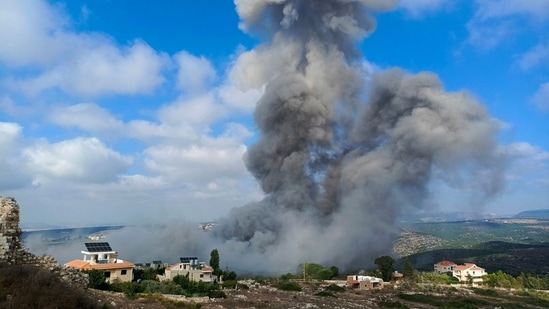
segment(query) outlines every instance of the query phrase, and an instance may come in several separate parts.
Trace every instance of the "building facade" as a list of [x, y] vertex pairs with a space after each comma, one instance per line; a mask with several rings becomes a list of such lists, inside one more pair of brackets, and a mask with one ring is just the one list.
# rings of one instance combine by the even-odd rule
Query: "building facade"
[[218, 283], [218, 278], [213, 273], [214, 269], [203, 262], [199, 262], [198, 257], [180, 257], [180, 263], [174, 264], [166, 267], [165, 272], [163, 276], [159, 276], [160, 281], [171, 280], [175, 277], [179, 275], [188, 277], [189, 280], [197, 282], [200, 281], [207, 283]]
[[134, 264], [132, 263], [118, 258], [118, 253], [112, 250], [109, 244], [105, 242], [94, 242], [92, 243], [85, 243], [87, 249], [81, 252], [84, 256], [82, 260], [73, 260], [64, 264], [64, 266], [81, 270], [97, 270], [102, 271], [105, 276], [107, 282], [112, 283], [132, 282]]
[[449, 261], [445, 260], [434, 264], [434, 272], [437, 273], [441, 274], [444, 273], [452, 273], [455, 267], [458, 266], [456, 263]]
[[356, 275], [350, 275], [348, 276], [347, 277], [347, 286], [351, 288], [355, 288], [361, 290], [383, 289], [383, 280], [380, 278], [370, 276]]
[[474, 264], [470, 263], [466, 263], [463, 265], [459, 265], [454, 267], [453, 272], [453, 276], [457, 278], [460, 282], [465, 283], [481, 283], [483, 280], [483, 276], [487, 275], [486, 270]]

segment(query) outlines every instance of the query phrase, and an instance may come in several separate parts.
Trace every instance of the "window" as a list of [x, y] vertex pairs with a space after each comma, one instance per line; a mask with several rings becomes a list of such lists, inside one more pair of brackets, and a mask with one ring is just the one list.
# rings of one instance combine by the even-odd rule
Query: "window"
[[205, 276], [202, 274], [200, 274], [200, 278], [203, 278]]
[[104, 272], [105, 279], [106, 278], [110, 278], [111, 274], [111, 272], [109, 271], [108, 271]]
[[125, 270], [121, 270], [121, 275], [126, 275], [127, 274], [127, 270], [123, 269]]

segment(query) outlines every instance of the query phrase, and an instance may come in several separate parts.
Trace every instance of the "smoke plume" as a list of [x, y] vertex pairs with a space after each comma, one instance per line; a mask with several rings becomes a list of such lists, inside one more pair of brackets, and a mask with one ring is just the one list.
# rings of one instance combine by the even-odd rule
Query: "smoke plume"
[[394, 226], [399, 215], [421, 209], [431, 195], [429, 191], [434, 179], [463, 187], [467, 184], [476, 197], [488, 198], [498, 192], [502, 185], [501, 165], [496, 152], [497, 125], [482, 106], [466, 93], [446, 93], [438, 77], [430, 73], [411, 74], [395, 69], [376, 74], [367, 86], [356, 44], [375, 29], [373, 13], [394, 8], [397, 1], [373, 0], [235, 0], [242, 29], [265, 40], [263, 45], [241, 56], [239, 73], [245, 87], [265, 86], [264, 94], [257, 104], [254, 119], [260, 133], [260, 139], [249, 148], [245, 160], [248, 169], [258, 181], [266, 195], [264, 200], [235, 209], [215, 228], [215, 235], [232, 255], [242, 257], [249, 269], [254, 267], [249, 261], [275, 269], [310, 261], [349, 269], [370, 263], [376, 256], [389, 253], [396, 233]]
[[[392, 69], [374, 75], [366, 81], [363, 60], [355, 45], [376, 29], [373, 14], [394, 8], [398, 0], [235, 0], [243, 30], [262, 39], [263, 45], [241, 55], [232, 73], [241, 81], [243, 87], [264, 88], [264, 93], [257, 105], [254, 118], [260, 133], [259, 140], [248, 149], [244, 162], [265, 193], [265, 199], [232, 210], [229, 216], [219, 220], [212, 233], [204, 233], [175, 224], [163, 230], [140, 231], [140, 243], [166, 244], [169, 248], [158, 250], [155, 259], [172, 261], [179, 256], [197, 255], [206, 262], [213, 247], [219, 250], [224, 267], [226, 262], [239, 273], [279, 274], [294, 271], [298, 263], [311, 262], [353, 270], [370, 265], [377, 256], [389, 254], [398, 231], [394, 226], [398, 216], [426, 208], [425, 204], [432, 204], [434, 184], [444, 182], [463, 191], [463, 205], [471, 202], [480, 203], [498, 193], [502, 186], [502, 164], [497, 152], [496, 136], [499, 127], [479, 103], [465, 92], [448, 93], [436, 75], [429, 73], [409, 74], [399, 69]], [[110, 240], [127, 258], [146, 261], [150, 253], [127, 240], [128, 229], [110, 232]]]

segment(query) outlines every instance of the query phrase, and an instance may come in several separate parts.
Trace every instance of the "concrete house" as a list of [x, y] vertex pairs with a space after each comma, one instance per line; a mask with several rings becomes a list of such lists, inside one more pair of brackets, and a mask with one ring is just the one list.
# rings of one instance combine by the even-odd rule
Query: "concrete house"
[[132, 263], [118, 258], [118, 252], [112, 250], [108, 242], [93, 242], [89, 243], [85, 243], [86, 250], [80, 252], [84, 255], [83, 260], [73, 260], [64, 264], [65, 267], [75, 268], [81, 270], [99, 270], [104, 273], [107, 282], [112, 283], [130, 282], [133, 278], [133, 270], [134, 264]]
[[213, 273], [214, 269], [203, 262], [199, 262], [198, 257], [181, 257], [179, 263], [166, 267], [165, 272], [163, 276], [159, 276], [159, 281], [170, 280], [179, 275], [183, 276], [187, 276], [190, 280], [196, 282], [201, 281], [207, 283], [217, 283], [218, 279]]
[[434, 265], [434, 272], [437, 273], [441, 274], [446, 273], [453, 272], [454, 268], [458, 265], [453, 262], [445, 260], [442, 261], [435, 264]]
[[470, 282], [467, 280], [471, 279], [472, 283], [481, 283], [483, 280], [483, 276], [487, 275], [486, 270], [474, 264], [470, 263], [466, 263], [463, 265], [458, 265], [453, 268], [453, 276], [459, 279], [460, 282], [465, 283]]
[[363, 290], [382, 289], [383, 287], [383, 280], [380, 278], [370, 276], [356, 275], [350, 275], [348, 276], [347, 277], [347, 286], [351, 288], [360, 289], [358, 290]]

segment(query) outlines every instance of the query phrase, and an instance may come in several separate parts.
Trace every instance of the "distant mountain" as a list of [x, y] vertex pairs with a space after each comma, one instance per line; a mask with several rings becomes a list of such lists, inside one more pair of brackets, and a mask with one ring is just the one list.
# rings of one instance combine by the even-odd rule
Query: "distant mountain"
[[543, 219], [549, 219], [549, 209], [540, 209], [538, 210], [533, 210], [525, 211], [521, 212], [516, 215], [515, 214], [515, 218], [524, 218]]

